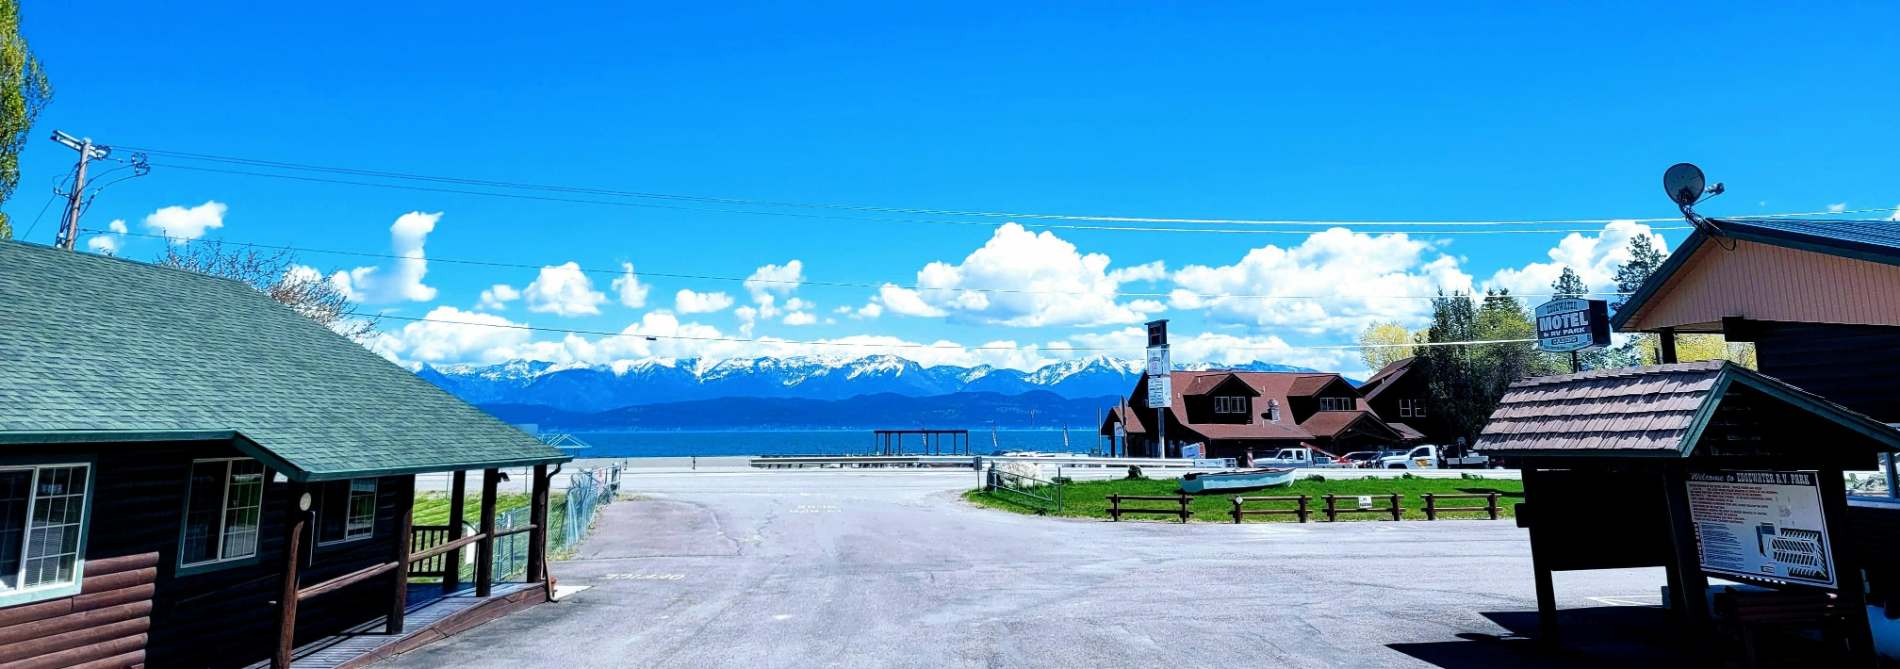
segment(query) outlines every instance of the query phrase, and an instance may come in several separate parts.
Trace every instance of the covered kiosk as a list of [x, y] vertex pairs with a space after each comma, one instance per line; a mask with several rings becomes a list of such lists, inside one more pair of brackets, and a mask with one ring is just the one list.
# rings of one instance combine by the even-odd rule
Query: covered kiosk
[[1728, 362], [1712, 361], [1609, 370], [1527, 379], [1511, 386], [1481, 435], [1481, 448], [1488, 454], [1521, 460], [1526, 497], [1517, 518], [1530, 531], [1541, 637], [1554, 645], [1558, 639], [1552, 571], [1664, 566], [1668, 583], [1668, 605], [1686, 629], [1685, 642], [1700, 643], [1712, 633], [1708, 578], [1712, 576], [1779, 591], [1811, 603], [1817, 615], [1838, 621], [1832, 650], [1844, 659], [1818, 662], [1812, 666], [1871, 666], [1873, 661], [1862, 570], [1873, 565], [1870, 543], [1851, 530], [1842, 470], [1867, 462], [1876, 454], [1900, 451], [1900, 431], [1799, 388]]

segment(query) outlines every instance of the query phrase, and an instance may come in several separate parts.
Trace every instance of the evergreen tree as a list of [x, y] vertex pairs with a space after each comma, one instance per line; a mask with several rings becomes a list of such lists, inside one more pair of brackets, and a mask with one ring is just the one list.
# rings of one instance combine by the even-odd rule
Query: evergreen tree
[[1559, 277], [1552, 285], [1555, 299], [1562, 299], [1566, 298], [1577, 299], [1585, 297], [1589, 290], [1579, 275], [1567, 266], [1564, 266]]
[[1632, 238], [1627, 247], [1631, 257], [1629, 261], [1620, 266], [1615, 275], [1617, 291], [1624, 294], [1618, 296], [1611, 305], [1612, 312], [1620, 309], [1628, 300], [1630, 295], [1640, 289], [1643, 284], [1662, 264], [1665, 257], [1653, 244], [1649, 235], [1643, 234]]
[[[1471, 441], [1489, 418], [1489, 411], [1481, 397], [1488, 385], [1480, 376], [1473, 346], [1464, 345], [1421, 346], [1421, 357], [1428, 362], [1430, 373], [1428, 384], [1433, 412], [1459, 435]], [[1462, 292], [1454, 292], [1448, 295], [1441, 291], [1433, 301], [1433, 322], [1426, 332], [1427, 343], [1467, 342], [1477, 340], [1477, 315], [1469, 295]]]

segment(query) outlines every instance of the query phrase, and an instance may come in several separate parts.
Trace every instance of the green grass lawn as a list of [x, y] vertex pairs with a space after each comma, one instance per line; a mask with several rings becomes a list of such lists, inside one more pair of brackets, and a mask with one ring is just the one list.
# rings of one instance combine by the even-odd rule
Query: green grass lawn
[[[1524, 499], [1522, 481], [1491, 479], [1439, 479], [1401, 478], [1351, 480], [1301, 480], [1285, 486], [1238, 493], [1212, 493], [1195, 496], [1190, 505], [1194, 522], [1230, 522], [1231, 497], [1308, 495], [1313, 522], [1324, 522], [1322, 495], [1331, 494], [1340, 496], [1339, 508], [1356, 508], [1358, 495], [1373, 495], [1375, 509], [1387, 503], [1381, 496], [1400, 493], [1404, 520], [1425, 520], [1422, 494], [1479, 494], [1499, 492], [1503, 518], [1514, 516], [1514, 505]], [[1063, 508], [1047, 515], [1082, 518], [1109, 519], [1107, 495], [1179, 495], [1178, 480], [1115, 480], [1078, 482], [1062, 486]], [[964, 499], [981, 506], [1031, 515], [1038, 511], [1017, 495], [974, 490], [964, 493]], [[1246, 522], [1298, 522], [1295, 515], [1246, 516]], [[1248, 503], [1247, 510], [1295, 508], [1296, 502]], [[1440, 511], [1439, 519], [1489, 518], [1483, 511], [1450, 513]], [[1439, 500], [1438, 506], [1484, 506], [1483, 499]], [[1341, 514], [1340, 520], [1391, 520], [1386, 514]], [[1124, 502], [1123, 507], [1169, 508], [1172, 502]], [[1175, 517], [1150, 514], [1123, 518], [1177, 522]], [[1036, 494], [1051, 495], [1047, 488], [1039, 488]]]
[[[451, 498], [446, 491], [419, 492], [414, 504], [413, 521], [414, 525], [447, 525]], [[528, 493], [498, 493], [496, 500], [496, 514], [505, 513], [513, 509], [529, 507], [531, 501]], [[469, 524], [478, 524], [480, 517], [480, 492], [472, 491], [464, 497], [463, 518]], [[559, 493], [550, 493], [550, 508], [564, 507], [564, 497]]]

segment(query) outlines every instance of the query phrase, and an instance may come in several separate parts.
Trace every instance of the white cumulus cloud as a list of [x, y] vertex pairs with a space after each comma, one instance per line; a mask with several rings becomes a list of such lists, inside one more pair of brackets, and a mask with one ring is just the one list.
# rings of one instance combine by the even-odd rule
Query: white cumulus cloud
[[619, 302], [624, 306], [631, 308], [639, 308], [645, 306], [650, 287], [638, 280], [633, 263], [622, 263], [623, 274], [612, 281], [611, 286], [615, 293]]
[[1473, 279], [1460, 268], [1457, 259], [1441, 253], [1435, 244], [1403, 234], [1363, 234], [1343, 228], [1331, 228], [1311, 235], [1292, 247], [1269, 245], [1251, 249], [1234, 264], [1222, 266], [1191, 265], [1173, 273], [1176, 288], [1170, 293], [1169, 306], [1176, 309], [1202, 311], [1210, 323], [1243, 325], [1255, 329], [1281, 328], [1304, 333], [1356, 334], [1369, 323], [1394, 320], [1414, 326], [1430, 318], [1430, 302], [1424, 299], [1393, 299], [1397, 296], [1429, 296], [1440, 290], [1469, 290]]
[[1501, 269], [1485, 282], [1486, 287], [1504, 288], [1519, 294], [1549, 294], [1555, 281], [1566, 266], [1577, 273], [1589, 290], [1597, 292], [1613, 292], [1615, 288], [1615, 274], [1618, 268], [1629, 260], [1628, 244], [1631, 239], [1640, 235], [1648, 235], [1655, 248], [1666, 255], [1668, 247], [1661, 235], [1651, 231], [1650, 226], [1632, 221], [1612, 221], [1596, 234], [1571, 233], [1545, 252], [1549, 262], [1534, 262], [1518, 267]]
[[410, 322], [395, 330], [379, 333], [369, 344], [370, 348], [397, 362], [438, 364], [468, 362], [488, 364], [524, 356], [521, 347], [529, 342], [532, 332], [519, 328], [519, 324], [497, 315], [461, 310], [451, 306], [439, 306], [426, 313], [423, 321]]
[[742, 284], [756, 302], [768, 302], [772, 295], [785, 296], [792, 294], [804, 281], [801, 260], [793, 259], [782, 265], [776, 264], [767, 264], [757, 268]]
[[203, 204], [188, 208], [176, 205], [163, 207], [146, 216], [144, 223], [147, 228], [175, 242], [195, 240], [203, 236], [207, 230], [221, 228], [228, 208], [224, 203], [208, 201]]
[[[957, 263], [933, 262], [918, 271], [915, 288], [885, 283], [871, 302], [882, 307], [866, 314], [887, 311], [901, 315], [951, 318], [984, 324], [1029, 327], [1060, 325], [1094, 325], [1138, 322], [1144, 318], [1144, 309], [1119, 301], [1117, 291], [1124, 282], [1161, 280], [1167, 273], [1160, 261], [1110, 270], [1110, 256], [1097, 253], [1081, 254], [1073, 244], [1049, 232], [1033, 233], [1013, 222], [998, 227], [989, 241]], [[1151, 300], [1140, 307], [1156, 306]]]
[[108, 224], [109, 232], [96, 234], [87, 240], [87, 247], [92, 252], [105, 255], [116, 255], [121, 247], [124, 237], [130, 231], [123, 219], [115, 219]]
[[387, 266], [368, 266], [335, 273], [330, 280], [351, 300], [367, 303], [383, 303], [403, 301], [430, 301], [436, 297], [436, 289], [423, 283], [427, 268], [424, 246], [426, 239], [442, 216], [442, 212], [428, 213], [413, 211], [399, 217], [390, 228], [392, 252], [399, 257]]
[[730, 307], [734, 301], [731, 296], [723, 292], [700, 292], [687, 289], [680, 289], [675, 295], [675, 307], [681, 314], [710, 313], [720, 311]]
[[494, 284], [489, 288], [483, 290], [480, 294], [478, 305], [479, 308], [497, 311], [505, 309], [507, 304], [522, 297], [520, 291], [507, 284]]
[[607, 298], [603, 293], [594, 289], [590, 279], [577, 263], [571, 261], [560, 265], [542, 267], [537, 276], [522, 292], [529, 310], [538, 313], [550, 313], [562, 316], [596, 315], [600, 313], [599, 305], [605, 302]]

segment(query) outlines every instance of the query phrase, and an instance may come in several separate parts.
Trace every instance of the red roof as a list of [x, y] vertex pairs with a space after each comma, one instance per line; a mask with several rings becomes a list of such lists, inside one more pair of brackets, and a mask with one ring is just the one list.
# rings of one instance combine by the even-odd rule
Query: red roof
[[1389, 363], [1376, 372], [1359, 387], [1362, 392], [1368, 399], [1374, 398], [1387, 388], [1391, 387], [1396, 381], [1413, 367], [1418, 358], [1414, 357], [1408, 357]]
[[[1178, 371], [1171, 374], [1173, 396], [1169, 412], [1171, 419], [1170, 431], [1179, 428], [1207, 440], [1255, 439], [1272, 440], [1308, 439], [1331, 436], [1350, 424], [1328, 414], [1347, 418], [1371, 414], [1363, 398], [1356, 398], [1358, 411], [1319, 412], [1304, 424], [1293, 424], [1288, 403], [1289, 397], [1310, 397], [1337, 383], [1351, 388], [1338, 374], [1309, 372], [1257, 372], [1216, 370], [1212, 371]], [[1251, 423], [1193, 423], [1188, 420], [1183, 397], [1204, 395], [1236, 379], [1261, 398], [1255, 403], [1256, 415]], [[1129, 433], [1144, 420], [1152, 420], [1146, 405], [1146, 381], [1142, 380], [1131, 400], [1127, 424]], [[1261, 417], [1270, 402], [1277, 402], [1282, 412], [1282, 421], [1274, 422]]]
[[1394, 439], [1403, 437], [1387, 425], [1371, 411], [1317, 411], [1299, 426], [1315, 436], [1334, 437], [1363, 420], [1367, 426], [1377, 426], [1372, 429], [1391, 432]]

